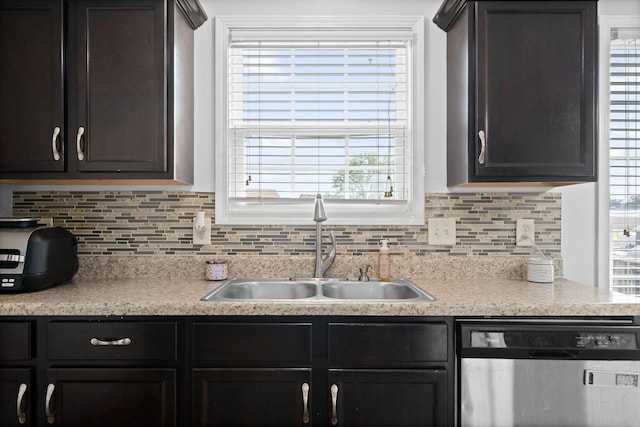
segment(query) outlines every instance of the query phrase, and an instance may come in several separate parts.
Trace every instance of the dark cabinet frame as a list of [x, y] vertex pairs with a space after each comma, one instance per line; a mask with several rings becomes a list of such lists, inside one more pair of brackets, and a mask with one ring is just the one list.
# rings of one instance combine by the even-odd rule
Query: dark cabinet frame
[[3, 98], [0, 104], [0, 124], [6, 131], [0, 138], [0, 182], [29, 183], [193, 183], [193, 150], [194, 70], [193, 31], [208, 18], [197, 0], [6, 0], [0, 6], [0, 20], [15, 23], [3, 30], [0, 52], [11, 59], [0, 70], [0, 88]]
[[[441, 426], [454, 425], [454, 381], [453, 320], [446, 317], [330, 316], [7, 316], [0, 318], [0, 349], [8, 341], [16, 344], [16, 350], [0, 352], [0, 395], [9, 393], [10, 420], [15, 418], [18, 381], [28, 383], [25, 404], [29, 426], [49, 426], [45, 409], [49, 403], [54, 412], [53, 425], [82, 422], [66, 413], [77, 404], [82, 409], [91, 404], [95, 412], [104, 414], [119, 406], [117, 395], [128, 395], [139, 402], [140, 411], [153, 410], [149, 420], [168, 426], [209, 425], [214, 422], [230, 425], [243, 420], [250, 425], [289, 425], [333, 427], [331, 386], [335, 383], [338, 388], [337, 425], [370, 425], [392, 418], [399, 405], [411, 409], [400, 419], [409, 424]], [[251, 413], [251, 400], [260, 403], [261, 413]], [[131, 345], [108, 345], [109, 341], [117, 342], [130, 338]], [[235, 411], [245, 411], [240, 418], [230, 417]], [[121, 422], [125, 426], [128, 419], [122, 414], [117, 414]], [[99, 402], [96, 396], [103, 394], [109, 398]], [[93, 345], [94, 338], [108, 344]], [[52, 383], [53, 387], [49, 400], [46, 395]], [[234, 401], [233, 396], [241, 396], [242, 400]]]
[[[399, 425], [444, 426], [453, 425], [454, 402], [453, 397], [453, 342], [451, 319], [439, 317], [315, 316], [309, 317], [279, 316], [220, 316], [193, 319], [193, 380], [193, 425], [210, 426], [216, 416], [206, 409], [204, 402], [219, 405], [224, 401], [224, 386], [230, 383], [235, 387], [235, 395], [257, 400], [266, 399], [277, 403], [262, 410], [263, 418], [252, 419], [253, 414], [242, 413], [237, 419], [217, 419], [224, 425], [294, 425], [307, 426], [374, 425], [391, 420], [399, 404], [410, 409], [396, 419]], [[309, 422], [303, 423], [302, 385], [309, 380], [308, 404]], [[276, 392], [290, 395], [287, 405], [278, 397], [270, 398]], [[332, 387], [337, 386], [337, 406], [332, 406]], [[244, 403], [240, 402], [234, 408], [239, 411]], [[397, 399], [400, 392], [406, 400]], [[333, 419], [334, 407], [336, 411], [335, 425]], [[247, 386], [247, 394], [241, 391]], [[218, 393], [219, 399], [211, 394]]]
[[508, 185], [551, 186], [596, 181], [597, 174], [597, 1], [487, 1], [445, 0], [433, 21], [447, 32], [447, 173], [449, 186]]
[[[186, 381], [187, 375], [184, 320], [175, 317], [43, 316], [14, 317], [0, 317], [0, 349], [14, 349], [0, 352], [0, 409], [2, 413], [0, 420], [5, 421], [5, 408], [9, 409], [7, 426], [14, 421], [19, 425], [41, 426], [106, 425], [150, 425], [167, 427], [189, 425], [189, 413], [181, 410], [178, 401], [190, 402], [188, 397], [183, 399], [190, 387]], [[26, 424], [19, 424], [16, 408], [18, 388], [22, 382], [28, 385], [25, 396]], [[94, 418], [87, 422], [77, 416], [84, 413]], [[130, 340], [130, 344], [118, 345], [117, 341], [124, 338]], [[135, 407], [136, 413], [129, 411]]]

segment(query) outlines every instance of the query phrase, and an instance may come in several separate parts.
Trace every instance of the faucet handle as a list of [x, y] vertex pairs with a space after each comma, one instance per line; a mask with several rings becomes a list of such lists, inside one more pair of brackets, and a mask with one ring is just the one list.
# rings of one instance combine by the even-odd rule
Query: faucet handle
[[372, 264], [371, 266], [370, 264], [360, 268], [360, 275], [358, 279], [358, 281], [369, 281], [368, 272], [369, 268], [373, 270]]

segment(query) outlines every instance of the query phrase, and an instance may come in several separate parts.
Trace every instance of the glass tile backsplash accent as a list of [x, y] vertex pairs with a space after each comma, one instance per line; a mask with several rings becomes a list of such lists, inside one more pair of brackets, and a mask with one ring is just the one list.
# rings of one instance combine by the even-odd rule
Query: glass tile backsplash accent
[[[249, 255], [311, 255], [315, 249], [315, 225], [310, 217], [309, 223], [296, 226], [221, 226], [212, 221], [212, 245], [198, 246], [192, 245], [192, 221], [196, 211], [204, 210], [207, 217], [215, 218], [215, 198], [213, 193], [157, 191], [54, 191], [13, 191], [13, 215], [17, 217], [40, 217], [53, 218], [54, 224], [67, 228], [79, 239], [79, 255], [209, 255], [226, 256]], [[335, 231], [340, 255], [370, 255], [378, 251], [379, 239], [388, 239], [394, 256], [435, 254], [466, 255], [504, 255], [529, 256], [537, 254], [532, 247], [515, 246], [516, 219], [530, 218], [535, 220], [535, 241], [546, 256], [559, 257], [561, 248], [561, 194], [552, 192], [539, 193], [426, 193], [425, 198], [425, 218], [444, 217], [456, 219], [456, 246], [429, 246], [427, 220], [423, 226], [329, 226]]]

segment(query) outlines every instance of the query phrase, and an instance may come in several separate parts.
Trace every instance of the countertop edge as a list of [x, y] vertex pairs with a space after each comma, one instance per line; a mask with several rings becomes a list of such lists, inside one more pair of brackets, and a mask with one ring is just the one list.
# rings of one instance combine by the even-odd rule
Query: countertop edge
[[257, 316], [330, 316], [481, 316], [640, 316], [640, 298], [620, 294], [570, 281], [560, 281], [542, 284], [510, 279], [494, 279], [481, 281], [474, 279], [450, 280], [413, 279], [414, 282], [438, 299], [434, 302], [315, 301], [239, 302], [214, 302], [200, 301], [201, 297], [218, 284], [201, 280], [158, 280], [144, 279], [100, 280], [79, 280], [33, 293], [15, 294], [0, 294], [0, 316]]

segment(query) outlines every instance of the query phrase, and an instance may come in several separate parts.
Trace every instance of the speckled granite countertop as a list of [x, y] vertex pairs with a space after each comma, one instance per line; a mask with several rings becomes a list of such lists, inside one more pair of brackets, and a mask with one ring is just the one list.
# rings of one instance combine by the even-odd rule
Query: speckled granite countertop
[[75, 279], [70, 283], [32, 293], [14, 294], [0, 294], [0, 316], [45, 315], [139, 316], [152, 315], [363, 315], [394, 316], [467, 316], [489, 315], [498, 316], [595, 316], [640, 315], [640, 298], [630, 297], [569, 281], [557, 281], [553, 284], [530, 283], [526, 281], [499, 279], [431, 280], [412, 278], [412, 280], [437, 298], [436, 302], [413, 303], [409, 302], [300, 301], [268, 302], [204, 302], [199, 299], [219, 283], [202, 280], [146, 279], [115, 280]]

